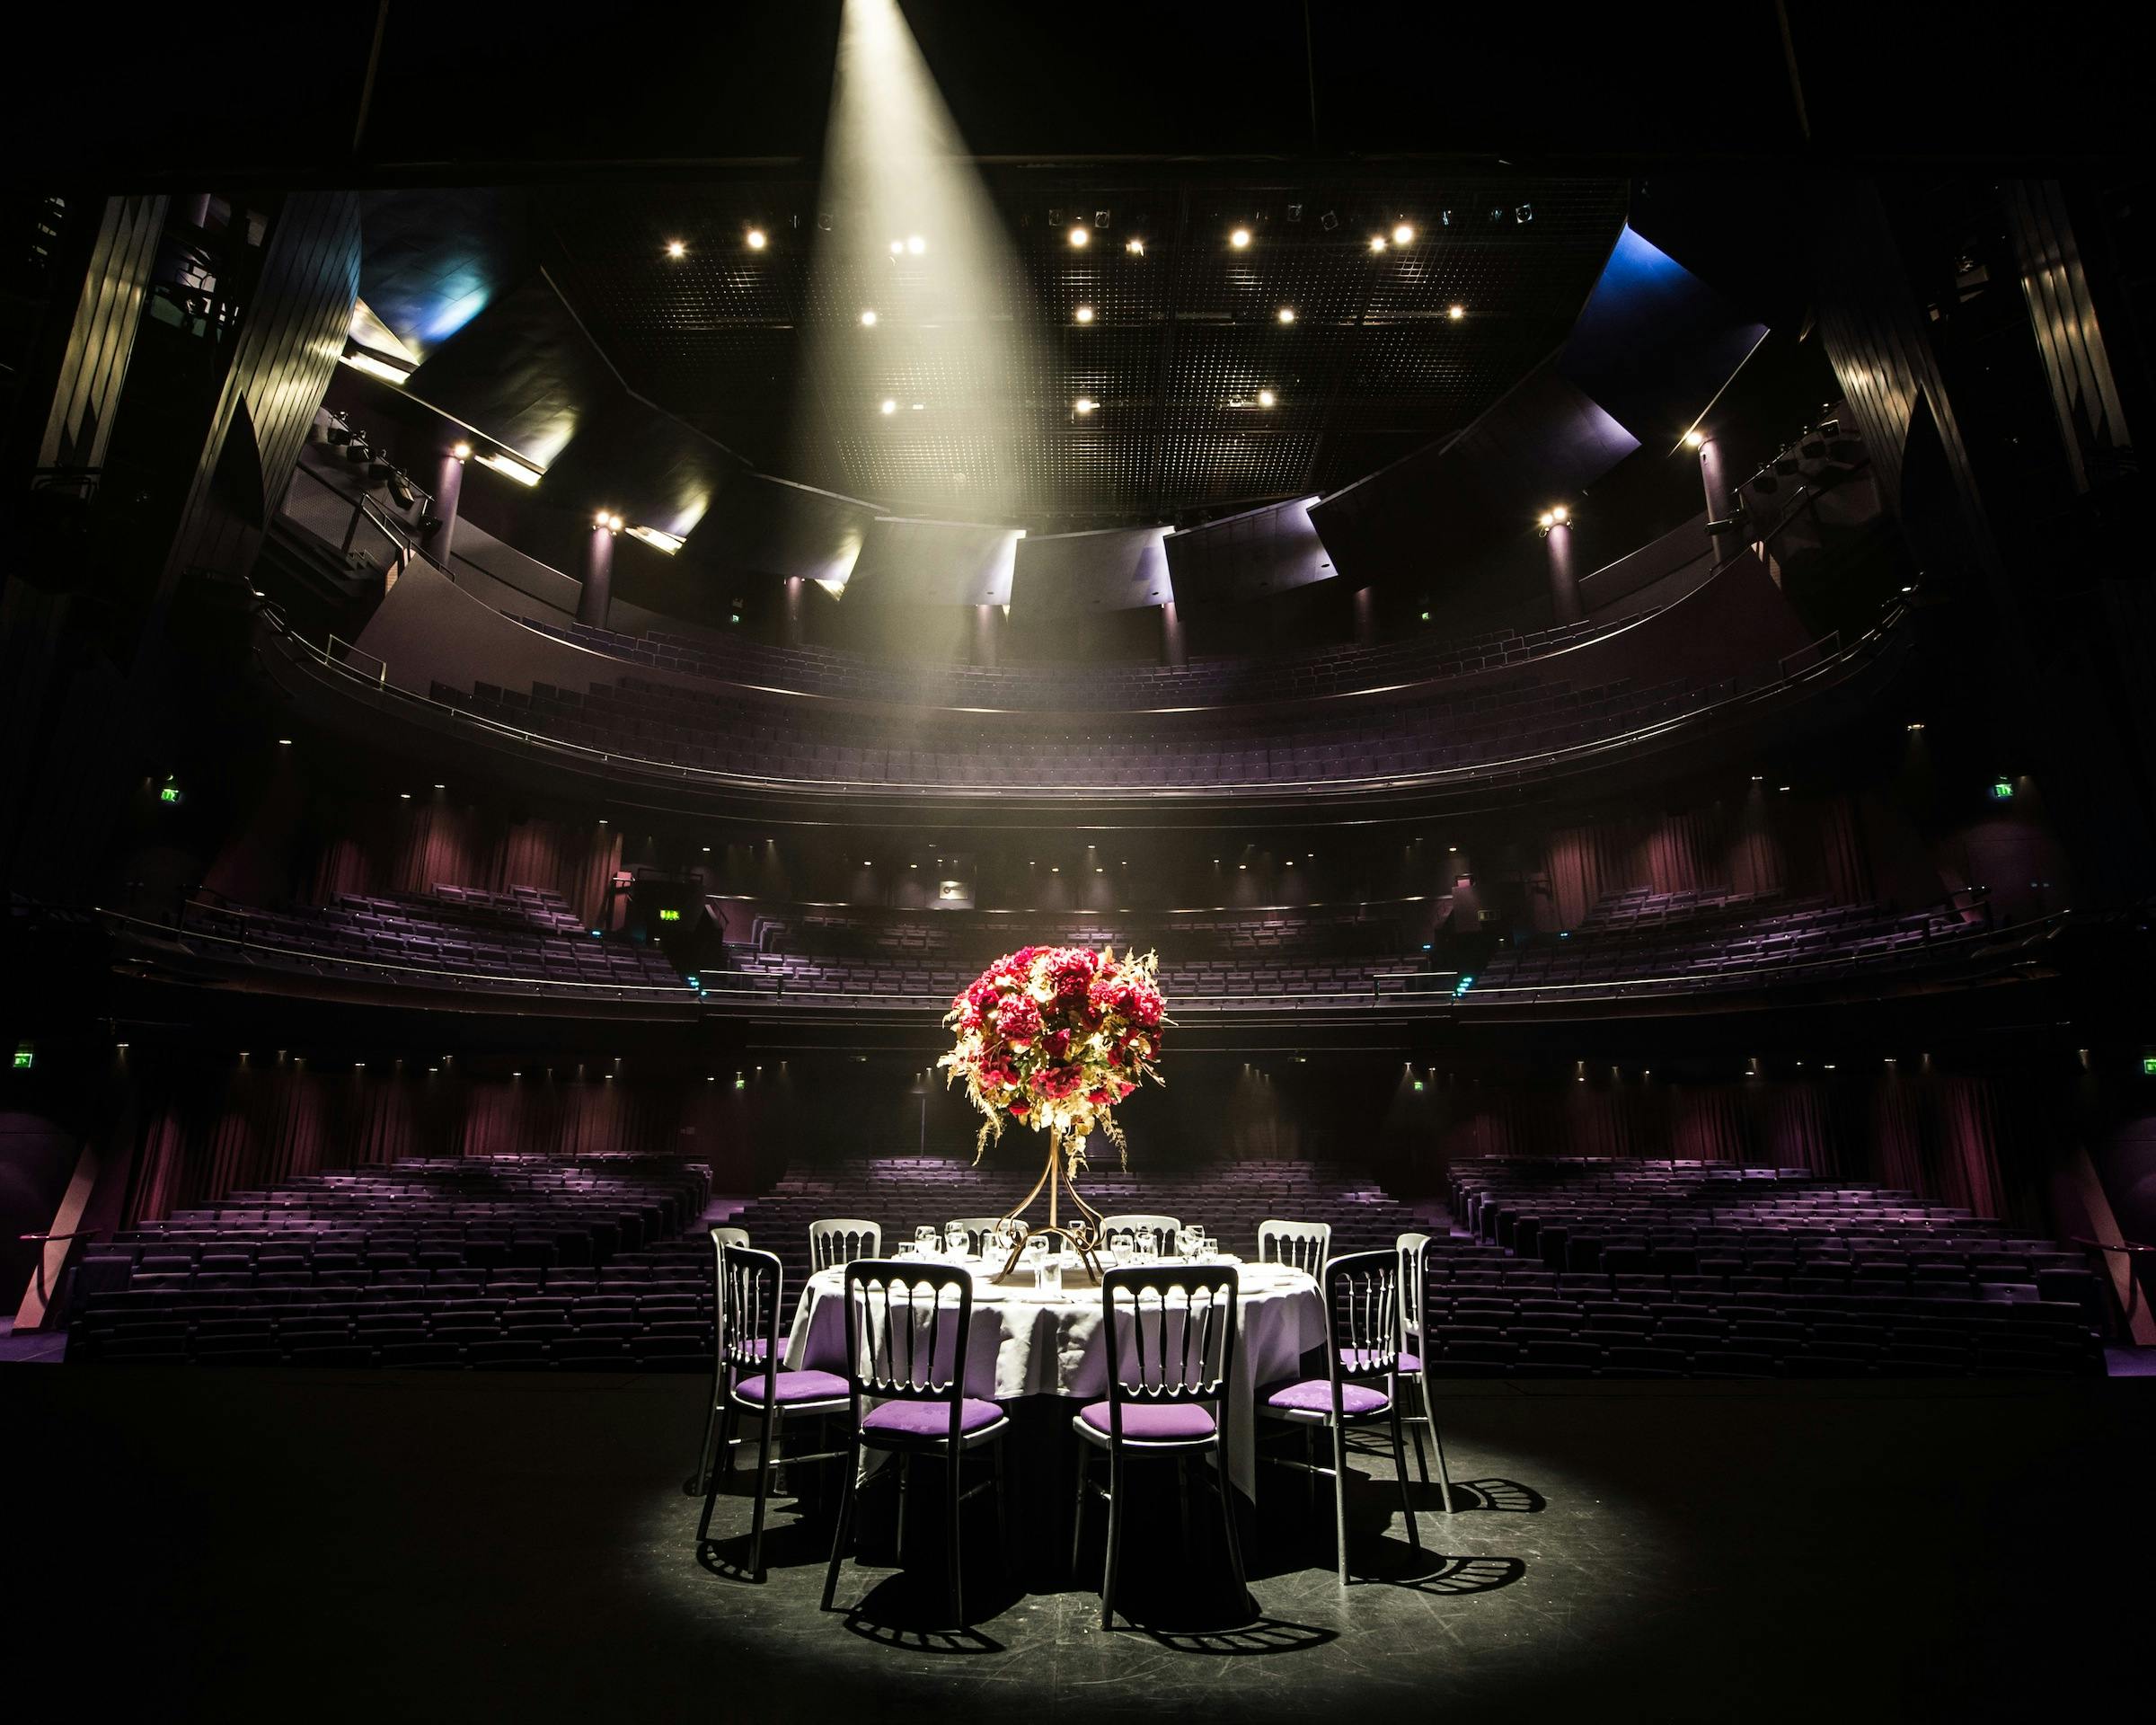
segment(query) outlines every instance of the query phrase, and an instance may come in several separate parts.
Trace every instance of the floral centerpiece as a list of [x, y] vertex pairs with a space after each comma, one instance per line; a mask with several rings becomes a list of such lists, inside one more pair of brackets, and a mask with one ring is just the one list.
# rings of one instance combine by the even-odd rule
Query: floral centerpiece
[[1149, 1077], [1162, 1084], [1157, 1067], [1163, 1028], [1171, 1026], [1157, 980], [1157, 959], [1069, 947], [1024, 947], [994, 962], [955, 1000], [944, 1023], [957, 1033], [955, 1046], [940, 1059], [949, 1084], [963, 1079], [969, 1101], [985, 1119], [976, 1140], [976, 1161], [1003, 1132], [1006, 1119], [1047, 1130], [1050, 1139], [1047, 1170], [1011, 1216], [1020, 1215], [1045, 1183], [1050, 1186], [1049, 1233], [1064, 1234], [1090, 1257], [1092, 1230], [1085, 1225], [1068, 1231], [1056, 1225], [1056, 1184], [1065, 1184], [1090, 1223], [1099, 1219], [1070, 1183], [1085, 1165], [1088, 1141], [1097, 1130], [1116, 1146], [1127, 1166], [1127, 1145], [1112, 1110]]

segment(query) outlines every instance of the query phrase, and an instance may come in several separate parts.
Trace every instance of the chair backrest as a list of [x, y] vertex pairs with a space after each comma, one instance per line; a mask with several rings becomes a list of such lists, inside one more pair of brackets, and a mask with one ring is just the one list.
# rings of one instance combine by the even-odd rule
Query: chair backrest
[[809, 1225], [812, 1267], [817, 1272], [856, 1259], [879, 1257], [881, 1250], [881, 1228], [879, 1223], [858, 1218], [826, 1218], [812, 1222]]
[[1403, 1348], [1420, 1355], [1427, 1354], [1424, 1306], [1427, 1285], [1427, 1254], [1433, 1237], [1424, 1233], [1409, 1232], [1396, 1236], [1395, 1251], [1399, 1260], [1399, 1296], [1400, 1327]]
[[856, 1259], [845, 1268], [846, 1371], [857, 1413], [862, 1397], [947, 1402], [950, 1408], [951, 1440], [959, 1438], [972, 1305], [973, 1276], [962, 1268], [913, 1260]]
[[1396, 1372], [1400, 1346], [1399, 1309], [1400, 1254], [1389, 1249], [1342, 1255], [1327, 1261], [1322, 1278], [1330, 1368], [1334, 1384], [1391, 1376]]
[[1182, 1226], [1178, 1217], [1157, 1214], [1127, 1213], [1105, 1216], [1100, 1224], [1100, 1234], [1103, 1241], [1120, 1232], [1138, 1233], [1148, 1231], [1154, 1235], [1160, 1253], [1167, 1256], [1174, 1251], [1176, 1236]]
[[1197, 1402], [1214, 1404], [1224, 1446], [1234, 1355], [1240, 1282], [1235, 1267], [1175, 1264], [1111, 1269], [1102, 1274], [1102, 1292], [1111, 1434], [1120, 1440], [1124, 1406]]
[[720, 1358], [732, 1371], [764, 1372], [767, 1397], [775, 1388], [775, 1364], [782, 1358], [778, 1339], [783, 1305], [783, 1269], [776, 1255], [742, 1245], [720, 1246], [720, 1295], [718, 1305]]
[[968, 1250], [978, 1255], [986, 1250], [984, 1240], [994, 1234], [1005, 1219], [1002, 1216], [953, 1218], [943, 1225], [946, 1236], [951, 1229], [964, 1229], [967, 1234]]
[[1269, 1219], [1260, 1223], [1258, 1231], [1259, 1259], [1260, 1262], [1286, 1264], [1318, 1277], [1330, 1255], [1331, 1227], [1329, 1224]]

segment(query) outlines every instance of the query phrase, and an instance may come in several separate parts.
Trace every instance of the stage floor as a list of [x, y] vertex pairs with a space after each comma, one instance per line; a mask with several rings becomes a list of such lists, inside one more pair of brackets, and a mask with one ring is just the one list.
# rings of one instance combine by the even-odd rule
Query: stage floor
[[1378, 1707], [1382, 1718], [1668, 1720], [1976, 1720], [2090, 1707], [2122, 1691], [2148, 1630], [2156, 1384], [1482, 1383], [1454, 1385], [1446, 1402], [1454, 1478], [1470, 1487], [1449, 1519], [1419, 1488], [1426, 1557], [1409, 1552], [1386, 1468], [1357, 1489], [1350, 1548], [1360, 1581], [1342, 1595], [1331, 1572], [1329, 1512], [1305, 1524], [1299, 1482], [1271, 1473], [1250, 1579], [1259, 1617], [1240, 1623], [1205, 1578], [1220, 1570], [1199, 1499], [1200, 1543], [1186, 1562], [1169, 1495], [1127, 1535], [1127, 1604], [1150, 1627], [1102, 1634], [1091, 1587], [1017, 1597], [996, 1575], [990, 1519], [969, 1521], [970, 1588], [987, 1607], [968, 1634], [941, 1632], [941, 1571], [932, 1514], [911, 1575], [848, 1564], [834, 1614], [818, 1612], [825, 1536], [782, 1499], [763, 1586], [731, 1578], [749, 1518], [746, 1494], [721, 1498], [710, 1555], [693, 1546], [700, 1500], [685, 1495], [705, 1385], [698, 1377], [273, 1373], [0, 1367], [0, 1428], [15, 1604], [5, 1623], [10, 1703], [175, 1720], [1088, 1719], [1180, 1713], [1193, 1721]]

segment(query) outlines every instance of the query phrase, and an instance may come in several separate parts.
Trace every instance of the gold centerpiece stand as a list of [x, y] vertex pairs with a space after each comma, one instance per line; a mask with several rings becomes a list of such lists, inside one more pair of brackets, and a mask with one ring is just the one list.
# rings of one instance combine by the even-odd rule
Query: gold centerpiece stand
[[[1044, 1172], [1023, 1199], [1004, 1216], [1003, 1222], [1018, 1224], [1020, 1232], [997, 1280], [1012, 1278], [1029, 1241], [1036, 1237], [1069, 1243], [1096, 1286], [1101, 1275], [1097, 1252], [1102, 1242], [1100, 1236], [1101, 1216], [1078, 1192], [1072, 1174], [1083, 1163], [1083, 1136], [1076, 1137], [1066, 1155], [1063, 1128], [1051, 1130]], [[1023, 1220], [1023, 1214], [1046, 1187], [1049, 1199], [1047, 1225], [1038, 1227]], [[1079, 1215], [1069, 1225], [1058, 1221], [1058, 1190], [1067, 1192]]]

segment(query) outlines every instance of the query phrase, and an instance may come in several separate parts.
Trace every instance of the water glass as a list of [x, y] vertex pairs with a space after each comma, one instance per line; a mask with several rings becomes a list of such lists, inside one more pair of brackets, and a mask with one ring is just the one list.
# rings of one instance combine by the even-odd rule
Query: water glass
[[1195, 1261], [1200, 1249], [1204, 1237], [1202, 1230], [1193, 1225], [1186, 1225], [1178, 1230], [1177, 1242], [1180, 1255], [1186, 1261]]
[[1118, 1267], [1126, 1267], [1132, 1261], [1135, 1251], [1133, 1234], [1127, 1231], [1118, 1231], [1110, 1237], [1109, 1243], [1111, 1254]]
[[1201, 1241], [1201, 1251], [1205, 1261], [1208, 1262], [1215, 1261], [1218, 1257], [1218, 1246], [1216, 1238], [1209, 1234], [1205, 1234]]
[[968, 1249], [969, 1240], [968, 1231], [963, 1226], [954, 1225], [946, 1230], [945, 1242], [950, 1255], [955, 1260], [963, 1260], [970, 1255]]
[[1159, 1255], [1159, 1241], [1157, 1234], [1151, 1228], [1137, 1230], [1135, 1241], [1135, 1252], [1137, 1261], [1142, 1263], [1156, 1261]]
[[940, 1239], [940, 1231], [932, 1225], [921, 1225], [915, 1229], [915, 1254], [924, 1259], [932, 1258], [935, 1254]]

